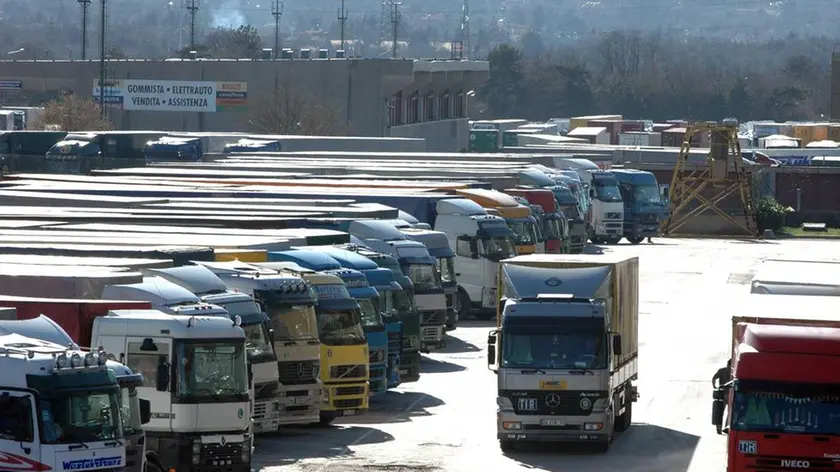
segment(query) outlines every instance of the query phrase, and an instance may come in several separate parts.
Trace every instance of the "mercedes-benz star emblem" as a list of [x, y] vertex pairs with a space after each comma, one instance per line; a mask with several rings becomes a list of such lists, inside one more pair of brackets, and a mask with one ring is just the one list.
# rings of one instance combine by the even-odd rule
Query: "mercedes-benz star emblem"
[[297, 366], [297, 375], [302, 378], [304, 374], [304, 365], [301, 363], [300, 362]]
[[555, 393], [550, 393], [552, 394], [547, 395], [545, 401], [546, 405], [551, 408], [555, 408], [559, 406], [561, 402], [561, 398], [559, 394]]
[[591, 408], [592, 407], [592, 403], [590, 399], [588, 398], [582, 398], [579, 405], [582, 410], [587, 410]]

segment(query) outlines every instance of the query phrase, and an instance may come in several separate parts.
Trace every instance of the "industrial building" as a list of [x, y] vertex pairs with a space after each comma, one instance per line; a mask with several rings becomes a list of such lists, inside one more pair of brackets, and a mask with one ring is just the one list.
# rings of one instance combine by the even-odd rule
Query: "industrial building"
[[[485, 61], [312, 58], [308, 59], [282, 60], [218, 59], [106, 60], [106, 84], [104, 94], [109, 116], [116, 128], [125, 130], [260, 131], [254, 122], [255, 114], [273, 100], [273, 89], [288, 90], [297, 97], [298, 107], [314, 102], [328, 108], [348, 125], [349, 133], [359, 136], [410, 137], [426, 138], [428, 151], [459, 151], [468, 148], [469, 133], [467, 101], [472, 92], [488, 79], [489, 63]], [[17, 90], [44, 93], [68, 91], [99, 97], [100, 65], [98, 61], [1, 61], [0, 66], [0, 84], [8, 84], [4, 91], [8, 96]]]

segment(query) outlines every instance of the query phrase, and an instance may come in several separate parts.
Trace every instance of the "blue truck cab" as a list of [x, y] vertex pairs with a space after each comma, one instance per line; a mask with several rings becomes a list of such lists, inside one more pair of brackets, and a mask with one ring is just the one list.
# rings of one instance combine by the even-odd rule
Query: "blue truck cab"
[[399, 385], [400, 355], [403, 332], [403, 324], [398, 318], [396, 313], [387, 313], [381, 299], [389, 297], [393, 298], [394, 294], [402, 291], [402, 287], [396, 280], [391, 270], [380, 268], [375, 262], [361, 254], [340, 247], [330, 246], [310, 246], [306, 248], [326, 253], [340, 263], [342, 267], [362, 272], [367, 278], [368, 283], [377, 290], [379, 298], [375, 304], [378, 310], [382, 315], [385, 324], [388, 343], [387, 356], [388, 366], [387, 371], [389, 387]]
[[[350, 244], [340, 246], [346, 249], [357, 253], [366, 257], [374, 262], [381, 268], [390, 270], [401, 288], [399, 292], [380, 292], [380, 303], [383, 308], [383, 313], [391, 313], [396, 310], [396, 317], [402, 324], [402, 330], [398, 345], [393, 334], [389, 330], [389, 357], [394, 350], [400, 352], [399, 367], [399, 382], [393, 383], [389, 378], [389, 388], [394, 388], [400, 383], [417, 382], [420, 377], [420, 315], [414, 300], [414, 286], [409, 277], [404, 274], [400, 265], [396, 258], [390, 255], [377, 252], [365, 246], [363, 242], [357, 238], [353, 237]], [[386, 318], [386, 327], [390, 321]]]
[[222, 152], [224, 154], [253, 152], [278, 152], [282, 151], [282, 146], [279, 140], [263, 140], [244, 138], [236, 142], [226, 144]]
[[144, 157], [147, 165], [159, 162], [195, 162], [203, 160], [203, 153], [201, 140], [197, 138], [179, 137], [164, 136], [157, 140], [150, 141], [144, 146], [143, 151]]
[[610, 172], [618, 182], [624, 206], [624, 236], [633, 244], [638, 244], [646, 238], [650, 238], [658, 235], [661, 222], [665, 215], [666, 208], [660, 194], [660, 189], [655, 175], [650, 172], [634, 169], [611, 168]]
[[387, 389], [388, 345], [385, 325], [379, 309], [379, 292], [369, 284], [366, 276], [360, 271], [349, 268], [344, 268], [340, 262], [325, 252], [312, 249], [292, 249], [285, 251], [272, 251], [267, 253], [267, 262], [292, 262], [304, 268], [337, 276], [341, 278], [350, 294], [360, 304], [362, 315], [362, 325], [367, 340], [369, 353], [370, 391], [371, 396], [385, 393]]

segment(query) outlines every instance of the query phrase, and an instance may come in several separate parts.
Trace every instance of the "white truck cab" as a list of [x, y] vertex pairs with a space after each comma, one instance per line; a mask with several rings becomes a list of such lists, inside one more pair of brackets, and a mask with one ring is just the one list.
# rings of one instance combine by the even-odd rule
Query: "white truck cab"
[[242, 327], [245, 332], [248, 357], [254, 376], [254, 406], [252, 414], [255, 434], [276, 432], [280, 426], [279, 376], [277, 360], [272, 343], [274, 331], [269, 328], [269, 319], [264, 310], [251, 296], [240, 291], [229, 290], [224, 281], [206, 267], [196, 265], [160, 269], [147, 269], [148, 273], [166, 280], [179, 286], [200, 297], [201, 302], [214, 306], [222, 307], [232, 318], [238, 316], [242, 319]]
[[146, 301], [152, 304], [153, 308], [169, 314], [214, 316], [220, 316], [229, 317], [229, 312], [220, 306], [204, 303], [197, 295], [182, 287], [161, 277], [144, 277], [142, 283], [109, 285], [104, 288], [102, 294], [102, 299], [119, 300]]
[[103, 348], [132, 369], [143, 374], [146, 380], [139, 391], [140, 396], [151, 400], [151, 421], [145, 426], [147, 447], [155, 456], [154, 468], [158, 470], [189, 470], [195, 472], [250, 472], [252, 446], [250, 410], [249, 378], [244, 333], [240, 326], [240, 320], [217, 316], [195, 316], [171, 315], [158, 310], [115, 310], [93, 320], [92, 344]]
[[461, 198], [457, 199], [443, 199], [437, 202], [437, 215], [434, 226], [435, 230], [445, 233], [450, 245], [455, 251], [455, 275], [458, 285], [456, 308], [460, 319], [464, 319], [470, 314], [483, 319], [489, 319], [495, 316], [498, 266], [499, 261], [516, 255], [512, 232], [502, 217], [488, 214], [487, 210], [471, 200]]
[[107, 359], [104, 351], [86, 353], [49, 342], [16, 334], [0, 334], [0, 369], [3, 373], [0, 389], [0, 470], [56, 471], [61, 470], [109, 471], [124, 470], [126, 458], [120, 415], [120, 391], [115, 374], [106, 365]]

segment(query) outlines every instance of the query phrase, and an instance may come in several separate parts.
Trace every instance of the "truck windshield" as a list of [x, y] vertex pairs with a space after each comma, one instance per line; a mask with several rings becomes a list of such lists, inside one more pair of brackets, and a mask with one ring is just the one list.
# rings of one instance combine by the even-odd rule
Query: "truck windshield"
[[621, 202], [622, 200], [619, 188], [616, 180], [610, 179], [598, 179], [593, 182], [594, 187], [597, 199], [603, 202]]
[[361, 324], [361, 312], [358, 310], [342, 310], [324, 309], [320, 308], [317, 310], [318, 328], [321, 342], [326, 345], [336, 346], [347, 345], [356, 345], [366, 343], [366, 339]]
[[454, 257], [445, 257], [441, 258], [436, 258], [436, 268], [441, 281], [447, 284], [451, 284], [456, 282], [454, 264]]
[[379, 305], [384, 321], [389, 322], [399, 321], [394, 318], [392, 311], [398, 311], [396, 306], [395, 299], [396, 291], [379, 290]]
[[570, 220], [579, 222], [584, 220], [583, 218], [580, 207], [577, 203], [567, 205], [560, 205], [560, 208], [563, 212]]
[[140, 405], [136, 387], [133, 386], [129, 387], [121, 387], [120, 392], [120, 416], [124, 435], [128, 436], [138, 434], [142, 432], [142, 425], [140, 415]]
[[314, 306], [306, 304], [290, 304], [284, 301], [277, 291], [255, 291], [255, 295], [262, 301], [267, 315], [270, 319], [271, 327], [274, 331], [276, 341], [313, 340], [318, 339], [317, 323]]
[[533, 225], [530, 221], [518, 220], [511, 220], [506, 220], [508, 225], [514, 234], [514, 239], [517, 245], [531, 245], [536, 244], [536, 240]]
[[558, 204], [562, 206], [565, 205], [577, 205], [580, 203], [579, 201], [568, 188], [562, 188], [558, 189], [555, 189], [553, 193]]
[[772, 387], [759, 390], [743, 390], [737, 387], [734, 393], [731, 426], [731, 430], [746, 431], [775, 432], [793, 434], [840, 435], [840, 396], [802, 396], [800, 391], [793, 397], [782, 389], [777, 389]]
[[189, 340], [176, 342], [177, 378], [175, 396], [183, 400], [198, 403], [211, 403], [223, 401], [242, 401], [248, 399], [249, 386], [247, 376], [245, 349], [245, 342], [204, 340]]
[[384, 322], [378, 308], [379, 303], [374, 303], [373, 299], [357, 299], [358, 302], [361, 308], [361, 322], [363, 327], [369, 331], [381, 331], [385, 330]]
[[249, 360], [253, 363], [258, 363], [274, 361], [276, 360], [268, 329], [264, 323], [257, 323], [242, 326], [246, 336], [246, 347]]
[[653, 185], [640, 185], [638, 186], [634, 186], [633, 193], [634, 202], [636, 203], [653, 204], [661, 202], [659, 186]]
[[510, 238], [505, 236], [495, 236], [491, 237], [483, 238], [480, 240], [479, 249], [481, 255], [494, 262], [498, 262], [504, 259], [515, 256], [514, 246]]
[[398, 311], [401, 316], [416, 312], [416, 309], [413, 292], [407, 290], [397, 292], [393, 292], [394, 302], [394, 306]]
[[435, 266], [431, 264], [410, 264], [408, 267], [408, 275], [415, 288], [415, 293], [428, 293], [442, 290], [441, 284], [438, 278]]
[[545, 224], [545, 236], [547, 240], [562, 240], [563, 235], [562, 224], [559, 219], [546, 219]]
[[251, 315], [257, 313], [261, 313], [262, 311], [254, 301], [247, 300], [225, 303], [221, 305], [226, 309], [231, 317], [239, 315], [240, 316]]
[[116, 388], [108, 391], [88, 392], [75, 392], [71, 394], [42, 397], [40, 414], [43, 427], [44, 444], [52, 444], [80, 443], [118, 439], [122, 438], [123, 434], [120, 425], [120, 413], [119, 392]]
[[593, 332], [571, 332], [547, 334], [543, 331], [512, 331], [503, 332], [502, 339], [502, 366], [513, 368], [568, 369], [602, 369], [606, 367], [605, 344], [605, 338], [601, 333]]

